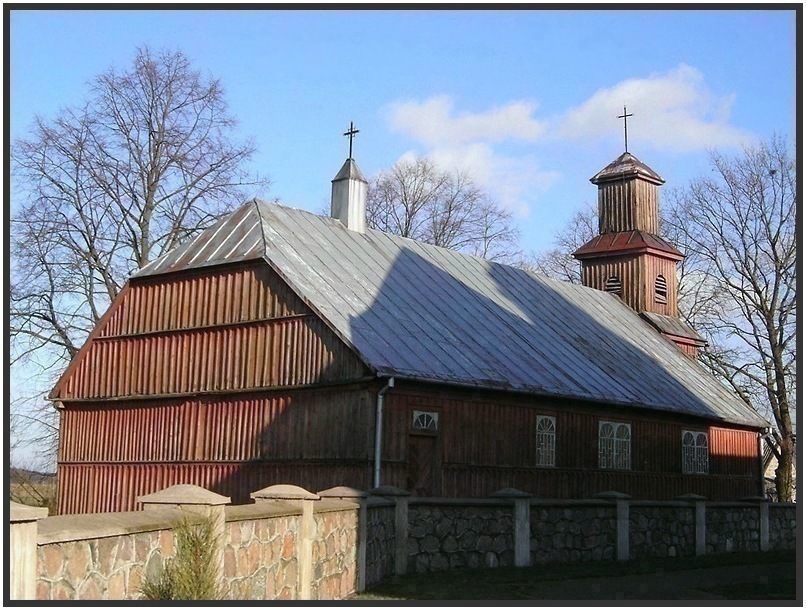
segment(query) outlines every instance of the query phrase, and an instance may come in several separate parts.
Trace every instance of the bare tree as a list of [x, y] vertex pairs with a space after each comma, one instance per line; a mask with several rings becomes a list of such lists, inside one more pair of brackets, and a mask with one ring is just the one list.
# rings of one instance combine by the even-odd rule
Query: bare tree
[[20, 204], [11, 225], [12, 249], [11, 322], [12, 364], [36, 367], [43, 385], [49, 385], [77, 351], [132, 272], [208, 226], [230, 206], [246, 198], [245, 189], [267, 185], [265, 178], [249, 176], [242, 167], [255, 151], [251, 142], [238, 143], [229, 137], [236, 121], [229, 115], [221, 83], [194, 70], [184, 54], [142, 48], [127, 71], [109, 70], [94, 79], [86, 105], [63, 110], [53, 121], [37, 118], [27, 138], [14, 142], [12, 149], [13, 198]]
[[370, 227], [438, 246], [457, 250], [496, 261], [510, 261], [517, 255], [518, 230], [513, 225], [511, 214], [494, 203], [484, 191], [465, 173], [459, 171], [449, 172], [441, 170], [429, 158], [419, 157], [409, 161], [401, 161], [372, 180], [369, 185], [367, 200], [367, 222]]
[[[746, 150], [734, 159], [711, 153], [712, 175], [692, 181], [686, 188], [673, 193], [661, 210], [660, 233], [687, 255], [678, 268], [678, 300], [680, 315], [708, 341], [708, 349], [699, 351], [702, 363], [729, 385], [740, 399], [776, 423], [770, 448], [779, 461], [775, 484], [780, 501], [791, 501], [794, 497], [795, 432], [793, 423], [795, 408], [795, 309], [796, 305], [795, 174], [793, 160], [783, 139], [774, 138], [769, 142]], [[556, 236], [554, 249], [532, 255], [522, 266], [564, 280], [580, 284], [579, 265], [570, 254], [598, 233], [595, 208], [591, 206], [576, 214]]]
[[571, 255], [574, 251], [598, 234], [598, 212], [595, 204], [589, 204], [583, 209], [576, 212], [567, 225], [555, 234], [552, 248], [542, 252], [533, 252], [517, 263], [519, 267], [557, 279], [577, 284], [582, 282], [580, 263]]
[[776, 472], [776, 488], [779, 501], [793, 501], [795, 493], [795, 379], [797, 279], [796, 208], [796, 176], [793, 158], [783, 138], [774, 137], [768, 142], [745, 150], [736, 159], [713, 153], [711, 161], [712, 175], [694, 181], [685, 189], [675, 194], [667, 219], [689, 256], [688, 264], [696, 275], [697, 290], [687, 304], [688, 319], [715, 347], [704, 354], [706, 364], [728, 382], [740, 397], [774, 420], [772, 433], [778, 465]]

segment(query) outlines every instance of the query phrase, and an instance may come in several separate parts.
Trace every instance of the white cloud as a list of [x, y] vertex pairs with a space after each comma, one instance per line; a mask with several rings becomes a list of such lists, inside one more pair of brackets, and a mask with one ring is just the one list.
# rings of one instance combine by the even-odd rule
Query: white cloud
[[459, 169], [467, 172], [501, 204], [521, 217], [529, 214], [528, 195], [544, 190], [560, 176], [558, 172], [542, 170], [535, 155], [514, 155], [504, 152], [505, 140], [532, 142], [541, 137], [546, 125], [534, 118], [535, 104], [517, 100], [481, 113], [455, 112], [453, 99], [443, 95], [429, 98], [424, 101], [410, 101], [391, 104], [386, 110], [389, 124], [392, 130], [412, 138], [423, 146], [423, 151], [409, 151], [400, 158], [409, 158], [417, 154], [425, 154], [446, 170]]
[[550, 133], [551, 137], [581, 140], [614, 139], [623, 137], [623, 123], [616, 118], [626, 103], [628, 113], [634, 114], [628, 121], [629, 141], [649, 145], [657, 149], [684, 151], [723, 147], [733, 147], [750, 141], [753, 134], [729, 124], [731, 109], [735, 99], [734, 95], [716, 95], [706, 85], [704, 75], [693, 67], [682, 64], [665, 74], [653, 74], [648, 77], [625, 80], [609, 88], [601, 89], [593, 94], [588, 100], [566, 112], [554, 121]]
[[448, 95], [433, 96], [423, 102], [411, 101], [394, 103], [389, 106], [390, 125], [394, 131], [408, 135], [424, 143], [434, 146], [463, 144], [483, 140], [496, 142], [511, 138], [521, 140], [534, 141], [544, 132], [545, 125], [532, 116], [536, 108], [532, 102], [516, 101], [479, 113], [454, 113], [454, 102]]

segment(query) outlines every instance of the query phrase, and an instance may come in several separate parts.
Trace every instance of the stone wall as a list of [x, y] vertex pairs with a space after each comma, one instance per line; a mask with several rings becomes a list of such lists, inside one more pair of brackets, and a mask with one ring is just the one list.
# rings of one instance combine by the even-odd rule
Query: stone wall
[[375, 585], [394, 573], [395, 539], [395, 511], [394, 502], [376, 498], [368, 499], [367, 522], [366, 573], [367, 586]]
[[[705, 502], [700, 496], [685, 496], [674, 502], [632, 502], [626, 495], [608, 491], [591, 500], [539, 500], [513, 489], [501, 490], [488, 499], [410, 498], [406, 492], [387, 487], [374, 490], [380, 497], [340, 487], [315, 494], [292, 486], [275, 486], [254, 493], [255, 505], [226, 506], [229, 499], [193, 486], [179, 485], [144, 497], [145, 511], [48, 517], [37, 514], [11, 516], [10, 579], [17, 584], [12, 599], [66, 600], [116, 600], [141, 598], [140, 588], [145, 576], [156, 576], [163, 562], [175, 554], [174, 528], [190, 515], [209, 514], [222, 541], [216, 560], [226, 598], [274, 600], [345, 599], [393, 574], [430, 572], [463, 567], [477, 568], [570, 562], [688, 556], [724, 552], [795, 549], [797, 540], [797, 513], [795, 505], [771, 505], [754, 499], [730, 503]], [[32, 558], [30, 569], [21, 569], [25, 557]]]
[[180, 517], [176, 511], [166, 510], [146, 513], [116, 513], [112, 515], [70, 515], [53, 517], [40, 521], [39, 542], [37, 548], [38, 573], [36, 596], [37, 600], [68, 600], [83, 599], [106, 600], [139, 599], [141, 586], [145, 574], [155, 574], [164, 559], [173, 556], [173, 527]]
[[641, 503], [637, 502], [630, 505], [630, 559], [638, 559], [650, 557], [678, 557], [695, 555], [695, 508], [690, 504], [681, 503], [678, 505], [668, 502], [661, 505], [653, 503]]
[[311, 586], [313, 599], [344, 599], [355, 593], [357, 580], [358, 524], [358, 512], [354, 506], [341, 502], [347, 506], [343, 509], [334, 507], [326, 512], [322, 510], [314, 515], [316, 527], [312, 552], [313, 577]]
[[706, 511], [706, 553], [714, 553], [748, 551], [759, 551], [759, 506], [736, 503], [724, 504], [712, 504], [708, 503]]
[[498, 501], [481, 501], [477, 504], [468, 504], [469, 500], [453, 503], [449, 500], [437, 500], [432, 503], [412, 503], [409, 507], [409, 522], [407, 571], [420, 573], [462, 567], [494, 567], [514, 565], [513, 520], [512, 505]]
[[615, 559], [616, 534], [615, 511], [613, 503], [593, 502], [541, 503], [533, 502], [530, 513], [530, 554], [533, 565], [560, 562], [595, 561]]
[[797, 537], [797, 510], [795, 504], [769, 504], [769, 516], [770, 550], [796, 549]]
[[226, 516], [223, 573], [223, 583], [226, 596], [231, 599], [251, 599], [282, 600], [297, 599], [298, 566], [297, 555], [299, 516], [286, 507], [270, 507], [262, 505], [227, 507]]

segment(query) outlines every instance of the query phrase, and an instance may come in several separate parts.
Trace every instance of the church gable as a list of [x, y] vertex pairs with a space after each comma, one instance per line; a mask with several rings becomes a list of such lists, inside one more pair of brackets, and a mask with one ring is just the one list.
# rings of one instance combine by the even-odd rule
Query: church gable
[[52, 398], [59, 401], [176, 395], [318, 384], [363, 377], [365, 369], [358, 359], [263, 260], [233, 265], [223, 265], [185, 272], [134, 279], [120, 295], [54, 389]]

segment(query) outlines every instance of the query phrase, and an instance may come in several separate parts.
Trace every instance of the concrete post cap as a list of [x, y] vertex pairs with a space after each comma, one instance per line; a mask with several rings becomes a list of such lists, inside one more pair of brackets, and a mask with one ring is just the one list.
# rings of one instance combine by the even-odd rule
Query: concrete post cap
[[612, 500], [627, 500], [632, 497], [628, 494], [624, 493], [615, 491], [606, 491], [598, 493], [593, 497], [597, 499]]
[[676, 500], [693, 502], [704, 501], [707, 499], [705, 496], [698, 495], [693, 493], [686, 493], [688, 494], [683, 494], [676, 497]]
[[515, 488], [503, 488], [491, 494], [490, 493], [490, 497], [497, 498], [509, 498], [513, 499], [530, 498], [533, 496], [526, 492], [519, 490]]
[[267, 487], [251, 493], [250, 497], [256, 500], [319, 500], [320, 496], [302, 488], [294, 485], [284, 484], [280, 484]]
[[137, 501], [144, 504], [198, 505], [206, 505], [213, 506], [229, 504], [231, 501], [230, 497], [226, 497], [196, 485], [186, 484], [178, 484], [154, 493], [138, 497]]
[[18, 522], [33, 521], [48, 517], [48, 509], [44, 507], [35, 507], [11, 501], [9, 503], [9, 520], [11, 523]]
[[366, 498], [369, 494], [366, 492], [353, 488], [345, 486], [337, 486], [318, 492], [319, 497], [351, 498], [349, 499], [361, 499]]
[[402, 497], [411, 495], [411, 493], [396, 487], [388, 485], [384, 485], [372, 489], [369, 493], [376, 496], [395, 496]]

